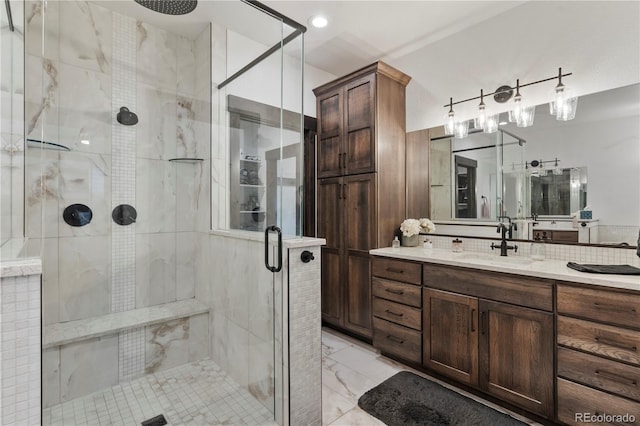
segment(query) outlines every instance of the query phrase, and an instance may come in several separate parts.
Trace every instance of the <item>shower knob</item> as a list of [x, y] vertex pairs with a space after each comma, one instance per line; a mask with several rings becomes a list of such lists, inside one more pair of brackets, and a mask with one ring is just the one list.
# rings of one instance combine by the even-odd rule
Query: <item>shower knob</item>
[[73, 204], [64, 209], [63, 218], [66, 223], [71, 226], [77, 227], [84, 226], [90, 223], [92, 219], [92, 213], [91, 209], [87, 206], [82, 204]]
[[137, 213], [136, 209], [132, 206], [127, 204], [123, 204], [115, 207], [112, 212], [112, 218], [117, 224], [122, 225], [129, 225], [135, 222], [137, 217]]

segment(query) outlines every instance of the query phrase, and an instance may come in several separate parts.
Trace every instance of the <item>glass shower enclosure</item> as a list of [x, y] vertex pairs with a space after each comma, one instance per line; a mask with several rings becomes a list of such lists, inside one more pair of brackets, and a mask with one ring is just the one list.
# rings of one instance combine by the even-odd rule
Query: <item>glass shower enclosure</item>
[[[282, 239], [301, 236], [304, 27], [257, 2], [210, 2], [225, 11], [202, 23], [202, 15], [193, 14], [192, 31], [180, 32], [158, 20], [145, 20], [145, 15], [123, 2], [34, 0], [25, 2], [25, 114], [24, 233], [29, 239], [27, 252], [43, 258], [42, 301], [43, 346], [42, 365], [43, 424], [74, 424], [78, 409], [100, 423], [101, 406], [113, 422], [137, 423], [161, 413], [171, 422], [288, 424], [287, 323], [281, 318], [286, 307], [285, 278], [282, 272]], [[195, 405], [188, 386], [206, 390]], [[138, 120], [118, 120], [123, 107], [135, 114]], [[111, 407], [111, 396], [126, 406]], [[97, 324], [101, 333], [83, 333]], [[74, 338], [60, 338], [60, 329]]]

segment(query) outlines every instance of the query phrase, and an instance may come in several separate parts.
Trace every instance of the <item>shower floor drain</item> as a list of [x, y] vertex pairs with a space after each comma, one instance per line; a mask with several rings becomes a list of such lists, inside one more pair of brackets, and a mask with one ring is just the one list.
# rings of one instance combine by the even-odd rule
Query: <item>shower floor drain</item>
[[143, 426], [163, 426], [168, 424], [163, 414], [159, 415], [144, 421], [140, 424]]

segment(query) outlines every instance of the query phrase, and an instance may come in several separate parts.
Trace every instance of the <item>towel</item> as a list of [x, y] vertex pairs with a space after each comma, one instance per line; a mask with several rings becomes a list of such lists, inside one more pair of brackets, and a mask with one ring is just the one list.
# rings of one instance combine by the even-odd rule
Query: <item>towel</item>
[[640, 275], [640, 269], [630, 265], [607, 265], [585, 264], [579, 264], [572, 262], [568, 262], [567, 265], [570, 268], [581, 272], [596, 273], [606, 274], [627, 275]]

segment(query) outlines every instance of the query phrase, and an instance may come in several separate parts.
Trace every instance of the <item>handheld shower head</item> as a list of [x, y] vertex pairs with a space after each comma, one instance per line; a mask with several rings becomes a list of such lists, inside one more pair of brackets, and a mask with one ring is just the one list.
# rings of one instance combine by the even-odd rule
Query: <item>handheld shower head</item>
[[134, 125], [138, 123], [138, 118], [136, 114], [132, 112], [126, 107], [121, 107], [118, 113], [116, 118], [119, 123], [127, 126]]

